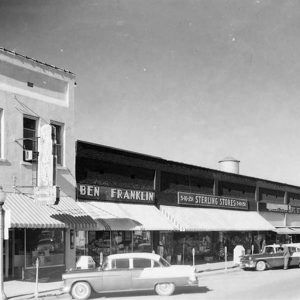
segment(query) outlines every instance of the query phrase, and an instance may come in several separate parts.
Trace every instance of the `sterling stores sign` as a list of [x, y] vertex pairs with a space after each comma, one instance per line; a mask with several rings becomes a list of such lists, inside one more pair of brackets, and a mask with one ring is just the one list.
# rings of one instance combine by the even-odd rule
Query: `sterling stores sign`
[[248, 210], [248, 200], [244, 199], [228, 198], [228, 197], [208, 195], [202, 194], [190, 193], [182, 192], [178, 192], [178, 204], [183, 205], [187, 205], [201, 207], [222, 208], [231, 209], [244, 210]]
[[135, 190], [119, 188], [94, 185], [82, 184], [78, 184], [77, 189], [77, 195], [78, 199], [82, 200], [105, 201], [129, 202], [142, 203], [154, 203], [155, 199], [155, 193], [152, 191]]

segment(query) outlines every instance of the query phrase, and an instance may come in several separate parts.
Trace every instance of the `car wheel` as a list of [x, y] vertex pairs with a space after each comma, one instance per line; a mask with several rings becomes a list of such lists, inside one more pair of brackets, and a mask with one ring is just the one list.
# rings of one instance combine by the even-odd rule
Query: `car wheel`
[[264, 271], [266, 268], [266, 263], [263, 261], [258, 261], [256, 265], [256, 270], [259, 271]]
[[158, 295], [163, 296], [169, 296], [173, 294], [175, 289], [175, 284], [171, 283], [160, 283], [155, 285], [155, 291]]
[[91, 286], [86, 282], [76, 282], [72, 287], [71, 293], [73, 298], [80, 300], [84, 300], [89, 298], [91, 294]]

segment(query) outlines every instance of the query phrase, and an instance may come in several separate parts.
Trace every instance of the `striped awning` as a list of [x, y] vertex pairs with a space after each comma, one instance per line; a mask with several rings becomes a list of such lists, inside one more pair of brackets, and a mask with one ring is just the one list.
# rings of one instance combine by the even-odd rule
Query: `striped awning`
[[160, 206], [160, 209], [164, 215], [183, 231], [273, 231], [276, 229], [255, 211], [244, 211], [220, 209], [188, 207], [168, 206]]
[[81, 208], [95, 220], [102, 223], [106, 228], [106, 230], [123, 230], [127, 231], [142, 230], [152, 230], [150, 231], [164, 230], [169, 231], [179, 229], [171, 222], [153, 205], [134, 204], [124, 203], [118, 203], [94, 201], [82, 201], [78, 203]]
[[78, 230], [86, 230], [93, 229], [104, 230], [104, 226], [100, 223], [98, 223], [83, 211], [71, 197], [61, 197], [58, 205], [47, 205], [34, 200], [34, 195], [15, 193], [7, 193], [7, 197], [4, 206], [4, 208], [7, 213], [6, 215], [9, 220], [6, 220], [6, 225], [10, 228], [70, 228]]

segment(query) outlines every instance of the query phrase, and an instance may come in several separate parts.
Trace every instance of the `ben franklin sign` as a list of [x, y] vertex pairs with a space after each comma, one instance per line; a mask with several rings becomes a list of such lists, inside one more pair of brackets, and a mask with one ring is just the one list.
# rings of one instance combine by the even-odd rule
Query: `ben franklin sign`
[[107, 200], [107, 201], [130, 202], [135, 202], [154, 203], [155, 198], [155, 194], [153, 191], [149, 191], [135, 190], [119, 188], [94, 185], [82, 184], [78, 184], [77, 195], [78, 199], [85, 200], [103, 201]]
[[183, 205], [188, 205], [202, 207], [224, 208], [231, 209], [248, 210], [248, 200], [244, 199], [230, 198], [221, 196], [217, 196], [201, 194], [181, 192], [178, 192], [178, 204]]

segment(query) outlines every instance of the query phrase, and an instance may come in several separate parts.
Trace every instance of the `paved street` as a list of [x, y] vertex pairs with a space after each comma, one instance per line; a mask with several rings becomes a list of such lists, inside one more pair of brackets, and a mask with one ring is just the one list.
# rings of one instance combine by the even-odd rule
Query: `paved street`
[[[203, 299], [201, 300], [210, 299], [251, 300], [256, 299], [263, 300], [286, 299], [293, 300], [300, 299], [300, 290], [299, 286], [300, 278], [300, 269], [296, 268], [285, 271], [283, 270], [269, 270], [264, 272], [246, 271], [240, 271], [223, 274], [211, 274], [206, 275], [201, 278], [201, 286], [197, 288], [185, 288], [177, 289], [175, 294], [168, 299]], [[115, 294], [96, 295], [93, 299], [125, 300], [130, 299], [143, 299], [152, 300], [166, 299], [166, 297], [161, 297], [154, 294], [155, 293], [150, 291], [148, 292], [142, 292]], [[62, 296], [58, 299], [70, 299], [70, 297]], [[49, 297], [47, 300], [54, 299]]]

